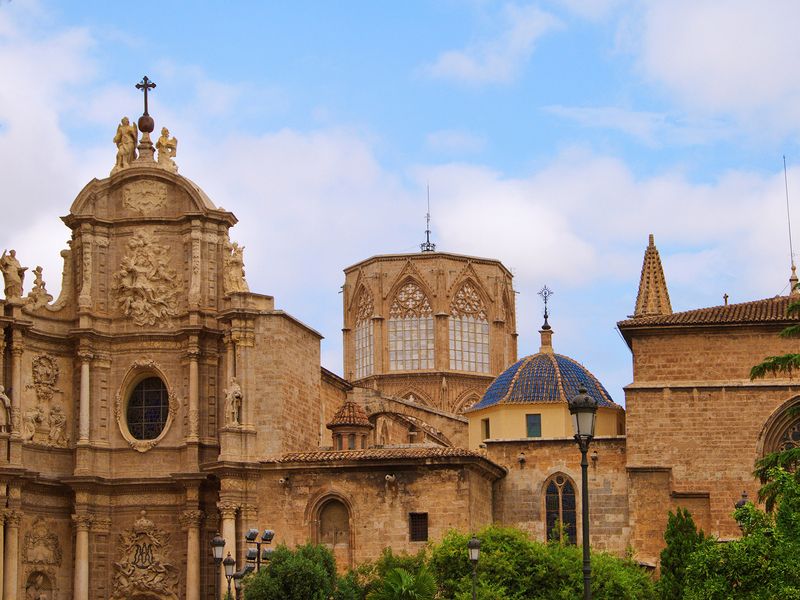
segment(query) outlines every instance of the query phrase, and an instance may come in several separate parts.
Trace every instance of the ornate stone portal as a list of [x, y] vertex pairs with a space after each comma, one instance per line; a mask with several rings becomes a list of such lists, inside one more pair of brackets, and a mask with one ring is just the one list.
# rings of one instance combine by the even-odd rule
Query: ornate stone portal
[[160, 529], [148, 518], [143, 510], [131, 529], [119, 535], [118, 549], [121, 560], [115, 563], [114, 586], [111, 600], [126, 600], [140, 597], [164, 600], [178, 600], [178, 568], [169, 561], [170, 547], [170, 535]]
[[114, 274], [113, 290], [118, 306], [123, 314], [140, 326], [149, 326], [168, 327], [172, 325], [171, 318], [176, 316], [178, 312], [177, 299], [181, 291], [180, 284], [176, 271], [169, 266], [169, 247], [154, 242], [153, 235], [145, 232], [136, 232], [127, 244], [128, 254], [122, 258], [119, 270]]

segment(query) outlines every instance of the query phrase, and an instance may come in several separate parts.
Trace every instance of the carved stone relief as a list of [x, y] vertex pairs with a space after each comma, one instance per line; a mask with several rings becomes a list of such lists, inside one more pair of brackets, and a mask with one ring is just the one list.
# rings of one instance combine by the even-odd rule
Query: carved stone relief
[[25, 600], [54, 600], [56, 597], [55, 581], [57, 581], [54, 569], [46, 568], [38, 568], [29, 572], [25, 580]]
[[24, 562], [28, 563], [44, 565], [61, 565], [62, 553], [58, 535], [54, 531], [54, 526], [42, 517], [37, 517], [32, 524], [31, 530], [26, 533], [24, 537], [22, 556]]
[[37, 266], [33, 271], [34, 275], [34, 284], [32, 289], [29, 293], [26, 300], [28, 308], [35, 309], [45, 306], [53, 300], [53, 296], [47, 292], [45, 283], [42, 277], [42, 272], [43, 270], [41, 266]]
[[180, 293], [180, 283], [176, 271], [169, 266], [169, 248], [154, 241], [151, 234], [137, 231], [127, 244], [128, 252], [121, 262], [119, 270], [114, 274], [114, 283], [112, 287], [118, 306], [124, 315], [140, 326], [151, 326], [166, 327], [171, 326], [171, 317], [176, 316], [178, 311], [177, 300]]
[[178, 600], [178, 569], [170, 560], [170, 535], [159, 528], [148, 518], [143, 509], [131, 529], [119, 535], [118, 550], [121, 559], [114, 564], [114, 578], [112, 600], [126, 600], [130, 598], [143, 597], [164, 600]]
[[242, 419], [242, 408], [243, 396], [241, 387], [235, 377], [231, 379], [227, 388], [223, 390], [225, 397], [225, 420], [226, 426], [237, 426], [241, 425]]
[[163, 183], [151, 180], [140, 180], [129, 184], [124, 187], [122, 192], [123, 200], [123, 206], [128, 209], [143, 214], [148, 214], [165, 206], [167, 199], [167, 186]]
[[54, 357], [45, 354], [36, 356], [32, 362], [32, 372], [33, 384], [27, 387], [35, 389], [37, 399], [41, 402], [48, 402], [52, 399], [55, 392], [61, 391], [56, 386], [60, 373], [59, 367]]

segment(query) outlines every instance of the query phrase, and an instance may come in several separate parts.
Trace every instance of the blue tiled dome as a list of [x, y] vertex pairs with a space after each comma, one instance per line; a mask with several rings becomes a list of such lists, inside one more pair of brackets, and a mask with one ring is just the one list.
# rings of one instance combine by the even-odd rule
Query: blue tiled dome
[[548, 352], [541, 352], [520, 360], [500, 374], [489, 387], [481, 400], [472, 407], [470, 411], [500, 404], [543, 403], [551, 403], [566, 402], [577, 394], [581, 384], [585, 387], [589, 395], [596, 399], [600, 407], [617, 407], [604, 387], [588, 370], [575, 360], [565, 356]]

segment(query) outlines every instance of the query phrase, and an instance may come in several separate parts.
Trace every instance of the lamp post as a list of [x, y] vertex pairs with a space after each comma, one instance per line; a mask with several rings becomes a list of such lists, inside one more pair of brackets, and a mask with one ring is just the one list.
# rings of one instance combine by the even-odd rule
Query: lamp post
[[250, 528], [245, 535], [245, 543], [255, 545], [255, 548], [248, 548], [246, 555], [246, 559], [251, 570], [259, 571], [263, 562], [267, 563], [274, 549], [269, 547], [275, 535], [273, 530], [265, 529], [261, 535], [260, 540], [258, 538], [259, 530]]
[[220, 598], [219, 581], [219, 568], [223, 561], [223, 551], [226, 543], [224, 537], [223, 539], [218, 531], [210, 543], [215, 564], [214, 576], [215, 584], [215, 596], [217, 600]]
[[227, 596], [226, 600], [230, 597], [231, 591], [231, 581], [234, 575], [234, 573], [236, 562], [229, 552], [226, 557], [223, 561], [224, 570], [227, 581]]
[[591, 568], [589, 542], [589, 508], [588, 485], [588, 465], [587, 454], [590, 442], [594, 436], [597, 407], [597, 401], [588, 394], [585, 387], [581, 385], [576, 396], [569, 400], [569, 409], [572, 416], [575, 438], [581, 452], [582, 488], [582, 517], [584, 600], [591, 600]]
[[469, 560], [471, 561], [473, 569], [472, 576], [472, 599], [476, 600], [477, 569], [477, 565], [480, 553], [480, 540], [474, 535], [469, 541], [467, 545], [469, 554]]
[[234, 573], [233, 577], [234, 587], [236, 596], [236, 600], [239, 600], [241, 591], [243, 584], [243, 578], [247, 573], [246, 568]]

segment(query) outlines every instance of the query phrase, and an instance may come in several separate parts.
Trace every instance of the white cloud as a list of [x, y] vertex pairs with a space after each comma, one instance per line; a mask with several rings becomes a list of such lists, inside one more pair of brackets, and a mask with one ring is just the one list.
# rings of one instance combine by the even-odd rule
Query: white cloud
[[735, 116], [743, 127], [756, 131], [767, 128], [773, 133], [800, 129], [800, 73], [794, 68], [793, 61], [800, 53], [800, 38], [796, 31], [800, 16], [800, 3], [787, 0], [756, 2], [749, 0], [731, 0], [723, 3], [713, 0], [675, 0], [670, 2], [649, 2], [629, 26], [627, 35], [632, 36], [632, 46], [638, 54], [640, 68], [647, 79], [670, 93], [689, 109], [704, 113], [719, 112]]
[[423, 67], [423, 72], [432, 77], [472, 84], [502, 83], [511, 81], [515, 77], [532, 54], [537, 40], [547, 33], [562, 26], [560, 21], [554, 16], [533, 5], [523, 6], [509, 4], [504, 6], [502, 13], [503, 28], [499, 35], [493, 39], [474, 44], [462, 50], [451, 50], [443, 52], [434, 62]]
[[426, 143], [431, 149], [442, 152], [451, 153], [474, 153], [479, 152], [484, 149], [486, 142], [485, 138], [467, 131], [447, 129], [449, 130], [440, 130], [429, 133], [426, 137]]

